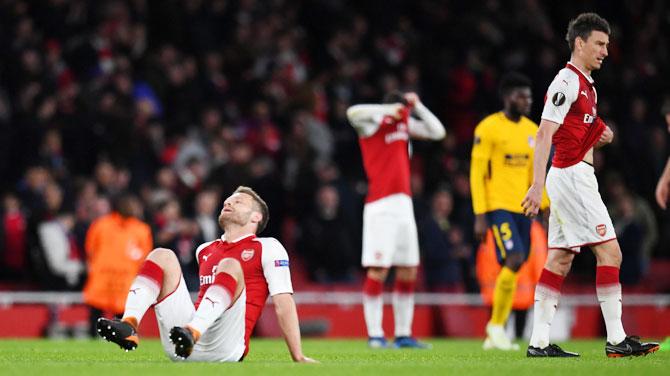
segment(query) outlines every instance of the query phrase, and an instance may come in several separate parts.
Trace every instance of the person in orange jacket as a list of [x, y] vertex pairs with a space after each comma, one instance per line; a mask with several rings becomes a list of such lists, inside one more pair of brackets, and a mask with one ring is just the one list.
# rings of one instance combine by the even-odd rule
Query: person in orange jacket
[[154, 248], [150, 226], [137, 218], [141, 215], [141, 204], [138, 198], [130, 194], [123, 194], [115, 201], [115, 210], [111, 213], [101, 217], [94, 221], [89, 228], [86, 235], [85, 246], [87, 261], [88, 276], [83, 290], [84, 302], [91, 307], [91, 336], [96, 336], [95, 319], [101, 315], [103, 311], [116, 315], [123, 313], [126, 296], [133, 280], [146, 256]]
[[[517, 287], [512, 305], [516, 319], [516, 336], [521, 337], [525, 323], [526, 312], [534, 304], [534, 290], [547, 257], [547, 238], [546, 231], [538, 221], [533, 221], [530, 230], [530, 252], [527, 260], [520, 268], [517, 275]], [[492, 306], [495, 284], [501, 268], [497, 260], [493, 236], [489, 229], [484, 241], [480, 245], [477, 251], [476, 260], [476, 276], [480, 286], [480, 294], [485, 305]]]

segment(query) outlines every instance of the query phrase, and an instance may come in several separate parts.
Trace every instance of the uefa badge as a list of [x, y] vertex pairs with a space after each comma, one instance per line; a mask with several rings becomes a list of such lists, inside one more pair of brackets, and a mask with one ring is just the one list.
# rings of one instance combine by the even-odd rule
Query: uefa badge
[[246, 249], [241, 252], [241, 259], [246, 262], [247, 261], [251, 260], [253, 257], [255, 252], [254, 249]]

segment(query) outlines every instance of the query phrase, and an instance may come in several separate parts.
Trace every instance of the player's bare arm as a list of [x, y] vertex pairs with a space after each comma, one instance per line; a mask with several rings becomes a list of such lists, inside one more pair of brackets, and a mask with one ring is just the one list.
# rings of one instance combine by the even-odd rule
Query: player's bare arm
[[411, 137], [415, 139], [432, 140], [441, 140], [447, 135], [444, 127], [440, 120], [426, 107], [425, 107], [416, 93], [410, 92], [405, 94], [405, 98], [408, 103], [408, 107], [413, 110], [420, 120], [410, 118], [408, 126]]
[[475, 237], [479, 242], [483, 241], [486, 235], [486, 233], [488, 229], [488, 225], [485, 214], [478, 214], [475, 216], [474, 229], [474, 233]]
[[544, 187], [546, 176], [546, 168], [551, 147], [553, 136], [559, 128], [559, 124], [542, 118], [537, 134], [533, 165], [533, 182], [521, 204], [524, 210], [525, 216], [533, 217], [538, 214], [542, 201], [542, 194]]
[[292, 358], [295, 362], [306, 363], [318, 363], [317, 361], [306, 356], [302, 353], [301, 340], [297, 310], [292, 294], [288, 293], [282, 293], [272, 296], [272, 298], [281, 331], [286, 343]]

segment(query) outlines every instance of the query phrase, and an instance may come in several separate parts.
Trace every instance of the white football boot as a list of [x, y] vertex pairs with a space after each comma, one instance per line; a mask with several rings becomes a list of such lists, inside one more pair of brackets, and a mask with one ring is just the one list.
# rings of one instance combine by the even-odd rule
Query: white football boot
[[501, 325], [496, 325], [488, 323], [486, 327], [486, 331], [487, 337], [483, 345], [484, 350], [494, 349], [506, 351], [510, 351], [519, 350], [519, 345], [511, 341], [506, 335], [504, 327]]

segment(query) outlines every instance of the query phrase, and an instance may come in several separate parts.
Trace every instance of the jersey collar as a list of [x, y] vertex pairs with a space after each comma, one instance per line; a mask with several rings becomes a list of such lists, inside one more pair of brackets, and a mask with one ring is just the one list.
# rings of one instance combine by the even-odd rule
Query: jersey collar
[[588, 75], [581, 70], [571, 62], [566, 63], [566, 68], [573, 70], [573, 71], [579, 75], [580, 75], [586, 79], [588, 83], [592, 86], [594, 82], [593, 78], [589, 75]]
[[225, 234], [223, 234], [220, 239], [224, 242], [231, 243], [229, 244], [237, 243], [245, 239], [255, 237], [255, 234], [247, 234], [240, 237], [234, 240], [230, 241], [229, 241], [225, 238]]

